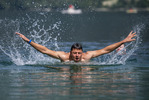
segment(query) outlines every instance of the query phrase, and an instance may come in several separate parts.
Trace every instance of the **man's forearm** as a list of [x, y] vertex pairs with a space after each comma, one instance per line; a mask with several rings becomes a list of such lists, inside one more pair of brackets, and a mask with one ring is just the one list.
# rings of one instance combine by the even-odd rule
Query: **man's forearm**
[[[48, 48], [45, 47], [39, 44], [35, 43], [32, 41], [31, 40], [30, 44], [33, 48], [34, 46], [34, 48], [42, 53], [45, 53]], [[28, 42], [28, 41], [27, 40], [27, 42]]]
[[108, 53], [111, 52], [123, 44], [129, 42], [136, 40], [132, 38], [136, 36], [136, 32], [132, 33], [134, 32], [132, 30], [127, 37], [123, 40], [114, 44], [108, 46], [103, 49]]
[[20, 36], [24, 41], [28, 43], [37, 50], [43, 53], [47, 52], [45, 51], [48, 50], [47, 48], [43, 46], [33, 42], [23, 35], [23, 34], [16, 32], [16, 34]]
[[108, 53], [111, 52], [123, 44], [124, 44], [124, 41], [120, 41], [120, 42], [115, 43], [108, 46], [103, 49]]

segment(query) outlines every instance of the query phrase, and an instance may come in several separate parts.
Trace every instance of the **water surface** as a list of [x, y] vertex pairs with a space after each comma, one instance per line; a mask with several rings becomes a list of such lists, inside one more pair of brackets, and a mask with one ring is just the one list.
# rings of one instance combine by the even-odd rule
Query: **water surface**
[[[113, 100], [148, 100], [149, 96], [148, 97], [149, 85], [148, 87], [149, 79], [149, 47], [148, 34], [149, 30], [148, 25], [149, 12], [141, 12], [136, 14], [116, 13], [108, 13], [90, 12], [86, 12], [80, 15], [64, 15], [58, 12], [48, 12], [50, 13], [42, 12], [15, 12], [1, 11], [0, 16], [0, 81], [0, 99], [3, 100], [50, 100], [71, 100], [95, 100], [99, 99], [108, 100], [108, 99]], [[48, 56], [42, 54], [33, 49], [30, 45], [26, 43], [13, 33], [20, 32], [35, 42], [45, 46], [53, 50], [58, 50], [62, 51], [69, 52], [71, 45], [75, 42], [81, 42], [83, 46], [85, 52], [91, 50], [95, 50], [100, 49], [111, 44], [119, 41], [125, 38], [131, 30], [136, 31], [137, 33], [136, 41], [129, 43], [125, 44], [127, 51], [125, 55], [120, 55], [114, 51], [114, 52], [96, 58], [91, 60], [90, 63], [84, 64], [67, 63], [63, 63]]]

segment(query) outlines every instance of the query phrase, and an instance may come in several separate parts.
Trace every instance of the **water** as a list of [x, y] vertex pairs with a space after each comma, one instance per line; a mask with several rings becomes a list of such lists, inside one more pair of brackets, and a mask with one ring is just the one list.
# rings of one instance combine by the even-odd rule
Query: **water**
[[[146, 100], [149, 98], [148, 94], [149, 88], [148, 84], [149, 80], [148, 76], [149, 68], [149, 43], [148, 39], [149, 25], [149, 12], [141, 12], [137, 14], [115, 13], [86, 12], [80, 15], [64, 15], [58, 12], [23, 12], [15, 11], [11, 12], [7, 11], [1, 11], [0, 14], [0, 78], [0, 100], [13, 100], [11, 99], [19, 100], [42, 100], [40, 99], [49, 100], [64, 100], [77, 100], [95, 100], [99, 99], [108, 100], [108, 99], [113, 100], [118, 99], [123, 100]], [[131, 30], [137, 32], [136, 41], [129, 43], [125, 44], [126, 54], [124, 55], [120, 55], [121, 52], [117, 53], [115, 51], [110, 53], [93, 59], [88, 63], [84, 64], [66, 63], [62, 63], [58, 60], [52, 58], [48, 56], [42, 54], [33, 49], [30, 45], [26, 43], [17, 36], [16, 37], [15, 32], [19, 32], [23, 34], [33, 41], [54, 50], [69, 52], [71, 45], [75, 42], [81, 42], [83, 46], [84, 52], [91, 50], [95, 50], [103, 48], [111, 44], [119, 41], [125, 38]]]

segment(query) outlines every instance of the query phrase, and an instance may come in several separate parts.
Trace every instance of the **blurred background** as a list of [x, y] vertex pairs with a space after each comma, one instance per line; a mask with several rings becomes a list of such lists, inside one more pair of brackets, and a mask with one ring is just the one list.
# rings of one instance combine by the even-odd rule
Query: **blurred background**
[[42, 10], [51, 11], [55, 10], [58, 11], [60, 10], [69, 7], [67, 6], [71, 4], [73, 5], [77, 8], [79, 8], [83, 10], [87, 10], [104, 11], [124, 11], [131, 8], [135, 8], [139, 11], [149, 11], [149, 0], [23, 0], [0, 0], [0, 9], [3, 10]]
[[[148, 85], [149, 81], [149, 12], [149, 0], [0, 0], [0, 81], [0, 100], [49, 100], [50, 97], [53, 100], [76, 100], [100, 100], [98, 99], [107, 100], [121, 100], [125, 99], [130, 100], [149, 100], [149, 96], [148, 93], [149, 89]], [[75, 42], [81, 42], [85, 51], [100, 49], [119, 41], [125, 38], [131, 30], [137, 32], [136, 41], [125, 44], [126, 54], [122, 55], [115, 52], [92, 59], [90, 66], [85, 66], [83, 67], [64, 64], [48, 56], [42, 54], [23, 41], [20, 37], [16, 36], [14, 32], [20, 32], [33, 41], [49, 48], [49, 49], [69, 52], [71, 45]], [[55, 69], [54, 67], [60, 67], [65, 69], [63, 70]], [[47, 64], [50, 68], [45, 68]], [[49, 66], [54, 66], [53, 69]]]
[[[149, 0], [23, 0], [0, 0], [0, 15], [1, 21], [5, 19], [16, 20], [16, 19], [21, 23], [27, 25], [25, 26], [21, 25], [19, 31], [26, 33], [32, 32], [31, 31], [36, 28], [27, 29], [26, 26], [32, 26], [34, 22], [40, 19], [44, 19], [44, 23], [40, 22], [40, 26], [44, 26], [44, 25], [48, 27], [53, 24], [57, 22], [60, 22], [61, 24], [59, 28], [55, 33], [56, 35], [61, 32], [61, 40], [66, 41], [97, 41], [103, 39], [109, 40], [109, 39], [113, 40], [117, 38], [118, 37], [120, 37], [127, 36], [123, 34], [125, 33], [129, 33], [133, 28], [134, 27], [138, 25], [144, 25], [144, 29], [142, 33], [143, 38], [144, 37], [143, 41], [148, 40], [149, 36], [148, 34], [149, 30], [148, 25], [149, 20], [148, 22], [149, 16], [148, 18], [149, 8]], [[3, 27], [1, 30], [1, 34], [6, 32], [7, 29], [4, 31], [2, 31]], [[11, 29], [11, 32], [16, 31], [16, 30]], [[97, 37], [99, 34], [99, 32], [101, 37]], [[87, 34], [86, 38], [83, 37]], [[78, 35], [80, 36], [76, 38], [77, 34]], [[27, 23], [27, 20], [31, 20], [29, 21]], [[6, 24], [5, 22], [2, 26]], [[109, 33], [111, 34], [113, 35], [109, 35]], [[115, 41], [119, 41], [118, 39]], [[105, 37], [107, 38], [102, 38]]]

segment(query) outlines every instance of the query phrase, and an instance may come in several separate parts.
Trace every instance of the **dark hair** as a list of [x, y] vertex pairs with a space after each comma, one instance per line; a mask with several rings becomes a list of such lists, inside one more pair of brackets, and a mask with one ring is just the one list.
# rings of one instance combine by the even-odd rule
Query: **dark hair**
[[82, 45], [79, 43], [74, 43], [71, 47], [71, 51], [74, 49], [81, 49], [83, 51]]

